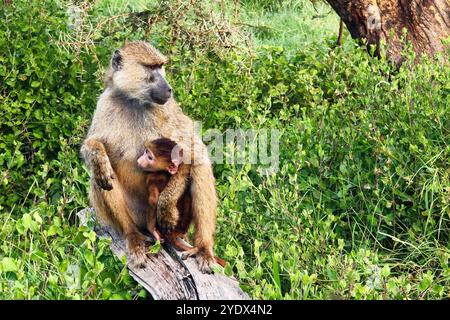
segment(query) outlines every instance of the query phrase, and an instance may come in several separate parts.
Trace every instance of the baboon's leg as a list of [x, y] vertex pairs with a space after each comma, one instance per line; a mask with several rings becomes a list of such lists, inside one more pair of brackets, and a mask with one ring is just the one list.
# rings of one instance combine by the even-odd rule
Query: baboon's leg
[[81, 148], [81, 153], [91, 171], [92, 178], [91, 182], [90, 197], [91, 203], [100, 219], [121, 231], [126, 241], [131, 263], [137, 266], [143, 266], [145, 261], [145, 236], [138, 231], [137, 227], [130, 214], [124, 196], [124, 192], [112, 168], [104, 145], [101, 141], [94, 139], [86, 139]]
[[108, 191], [103, 190], [94, 182], [91, 183], [91, 190], [90, 195], [91, 203], [100, 219], [122, 232], [127, 244], [127, 248], [130, 258], [130, 263], [141, 268], [144, 264], [146, 259], [145, 241], [146, 239], [143, 234], [139, 232], [136, 225], [132, 219], [126, 204], [122, 188], [117, 180], [113, 180], [113, 186], [112, 190]]
[[193, 220], [195, 229], [194, 238], [194, 245], [198, 252], [192, 251], [192, 254], [196, 254], [200, 269], [204, 272], [211, 272], [211, 265], [214, 261], [213, 248], [216, 217], [217, 199], [215, 187], [215, 181], [211, 166], [207, 164], [192, 166], [191, 173], [192, 182], [191, 189]]
[[[177, 225], [175, 231], [169, 233], [166, 237], [168, 240], [177, 250], [185, 252], [184, 257], [186, 257], [190, 255], [199, 254], [199, 250], [198, 250], [180, 239], [185, 239], [186, 234], [193, 219], [192, 206], [192, 200], [189, 189], [183, 196], [178, 203], [178, 208], [180, 213], [180, 217]], [[224, 260], [214, 255], [214, 261], [223, 267], [225, 267], [226, 263]], [[212, 226], [212, 233], [214, 233], [214, 226]], [[215, 221], [215, 214], [212, 218], [213, 221]], [[212, 242], [211, 244], [211, 255], [212, 253]], [[213, 210], [215, 211], [215, 207]]]
[[151, 187], [149, 191], [149, 208], [147, 216], [147, 230], [152, 234], [156, 241], [160, 241], [162, 239], [161, 235], [157, 229], [156, 228], [157, 205], [158, 201], [159, 193], [159, 191], [157, 187]]

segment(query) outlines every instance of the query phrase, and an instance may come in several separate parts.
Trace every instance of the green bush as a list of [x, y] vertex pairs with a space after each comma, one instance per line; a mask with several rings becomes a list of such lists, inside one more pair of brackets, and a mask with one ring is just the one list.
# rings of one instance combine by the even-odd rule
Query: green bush
[[225, 248], [224, 255], [232, 264], [250, 292], [257, 298], [325, 298], [338, 296], [358, 298], [441, 298], [449, 294], [449, 131], [449, 66], [427, 60], [414, 67], [407, 63], [398, 71], [385, 61], [370, 58], [364, 50], [355, 48], [347, 52], [337, 50], [324, 55], [299, 52], [289, 60], [281, 49], [272, 48], [259, 53], [249, 71], [240, 71], [239, 56], [217, 63], [199, 62], [199, 74], [194, 75], [195, 84], [182, 77], [177, 87], [185, 85], [191, 88], [189, 92], [177, 90], [185, 110], [211, 127], [223, 129], [235, 126], [244, 128], [267, 127], [277, 128], [283, 132], [280, 147], [280, 172], [269, 178], [261, 177], [253, 166], [215, 165], [222, 202], [218, 233], [218, 250]]
[[[215, 252], [229, 262], [224, 272], [237, 276], [245, 290], [255, 298], [272, 299], [315, 299], [324, 298], [389, 299], [444, 298], [450, 295], [449, 196], [450, 66], [438, 61], [425, 61], [415, 66], [408, 62], [398, 71], [386, 61], [372, 58], [356, 46], [324, 52], [312, 46], [288, 55], [282, 48], [270, 47], [260, 49], [254, 57], [233, 51], [219, 57], [213, 52], [192, 52], [179, 42], [170, 44], [154, 30], [149, 37], [165, 52], [171, 51], [169, 74], [177, 99], [187, 114], [203, 123], [204, 128], [276, 128], [280, 130], [280, 170], [275, 175], [262, 176], [256, 166], [220, 164], [214, 166], [220, 200]], [[73, 213], [87, 206], [88, 174], [77, 154], [102, 88], [101, 73], [111, 54], [125, 39], [145, 39], [146, 30], [131, 27], [127, 19], [94, 31], [94, 45], [75, 47], [66, 44], [76, 32], [68, 28], [66, 10], [58, 3], [49, 1], [28, 3], [18, 1], [0, 11], [0, 135], [0, 211], [0, 296], [7, 299], [92, 298], [103, 299], [145, 297], [145, 291], [130, 278], [123, 263], [109, 253], [106, 240], [98, 240], [87, 227], [79, 227]], [[91, 20], [99, 18], [93, 10]]]
[[10, 6], [6, 5], [0, 11], [0, 82], [1, 86], [0, 105], [0, 164], [1, 172], [0, 195], [1, 224], [0, 235], [2, 244], [0, 248], [0, 296], [5, 299], [47, 299], [82, 298], [87, 292], [91, 298], [106, 298], [133, 297], [132, 289], [142, 295], [122, 264], [114, 260], [105, 241], [96, 241], [94, 232], [85, 227], [76, 227], [73, 213], [88, 205], [86, 195], [88, 176], [78, 157], [78, 151], [101, 89], [101, 84], [96, 76], [97, 64], [87, 52], [76, 54], [62, 49], [56, 41], [61, 34], [68, 32], [65, 11], [52, 2], [35, 1], [30, 4], [18, 1]]

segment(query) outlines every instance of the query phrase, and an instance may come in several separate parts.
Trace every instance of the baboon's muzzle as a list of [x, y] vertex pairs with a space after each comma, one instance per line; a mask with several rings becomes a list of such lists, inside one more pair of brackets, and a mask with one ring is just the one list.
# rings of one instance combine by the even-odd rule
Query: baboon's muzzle
[[151, 89], [150, 94], [151, 100], [159, 104], [164, 104], [171, 98], [172, 94], [172, 89], [163, 76], [157, 74], [155, 83], [155, 87]]

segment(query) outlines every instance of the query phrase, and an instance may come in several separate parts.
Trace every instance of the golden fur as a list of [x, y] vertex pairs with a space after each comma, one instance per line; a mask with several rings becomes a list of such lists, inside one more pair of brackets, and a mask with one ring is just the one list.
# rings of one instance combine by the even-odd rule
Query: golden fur
[[[163, 64], [168, 61], [161, 53], [145, 42], [131, 42], [120, 49], [122, 67], [117, 72], [110, 66], [106, 80], [106, 88], [99, 98], [87, 137], [81, 149], [81, 153], [91, 171], [91, 183], [90, 200], [98, 215], [102, 220], [122, 231], [127, 241], [133, 263], [142, 265], [145, 259], [143, 243], [144, 238], [138, 231], [146, 228], [146, 216], [149, 208], [148, 193], [145, 182], [145, 173], [138, 168], [136, 160], [144, 152], [144, 143], [165, 136], [175, 141], [185, 150], [195, 150], [195, 159], [190, 172], [192, 179], [191, 189], [195, 231], [194, 244], [198, 252], [197, 259], [203, 272], [210, 272], [213, 259], [213, 236], [215, 229], [217, 198], [215, 188], [215, 181], [206, 148], [200, 138], [194, 132], [193, 121], [185, 115], [172, 97], [163, 105], [146, 102], [142, 89], [146, 84], [145, 80], [148, 76], [142, 64]], [[178, 217], [176, 206], [177, 201], [186, 189], [187, 179], [186, 175], [175, 174], [159, 197], [158, 206], [158, 221], [165, 226], [171, 228], [175, 227]], [[113, 189], [108, 190], [109, 184]]]

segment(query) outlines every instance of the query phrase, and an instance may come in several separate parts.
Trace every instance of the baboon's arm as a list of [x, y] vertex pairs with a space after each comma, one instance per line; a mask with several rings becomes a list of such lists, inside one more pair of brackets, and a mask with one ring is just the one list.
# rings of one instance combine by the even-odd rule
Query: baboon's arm
[[191, 190], [192, 202], [193, 220], [195, 229], [194, 238], [194, 248], [184, 253], [184, 258], [195, 254], [202, 272], [211, 272], [211, 267], [215, 260], [213, 252], [214, 236], [216, 219], [217, 197], [215, 187], [215, 181], [211, 165], [205, 162], [204, 164], [192, 166], [191, 173]]
[[190, 177], [190, 173], [191, 165], [185, 164], [181, 164], [178, 171], [175, 175], [172, 175], [163, 191], [161, 193], [158, 200], [157, 217], [159, 226], [163, 232], [171, 230], [176, 227], [179, 217], [179, 213], [177, 207], [178, 200], [181, 198], [187, 188]]
[[194, 237], [194, 245], [208, 251], [212, 254], [213, 238], [216, 220], [217, 196], [215, 186], [215, 180], [212, 169], [211, 164], [200, 164], [202, 165], [193, 166], [191, 172], [191, 178], [192, 180], [191, 187], [192, 207], [195, 230]]
[[91, 172], [92, 177], [100, 187], [106, 190], [112, 190], [112, 184], [111, 179], [115, 178], [113, 169], [112, 169], [104, 144], [100, 141], [95, 139], [87, 138], [81, 148], [81, 154], [85, 162], [89, 168]]

